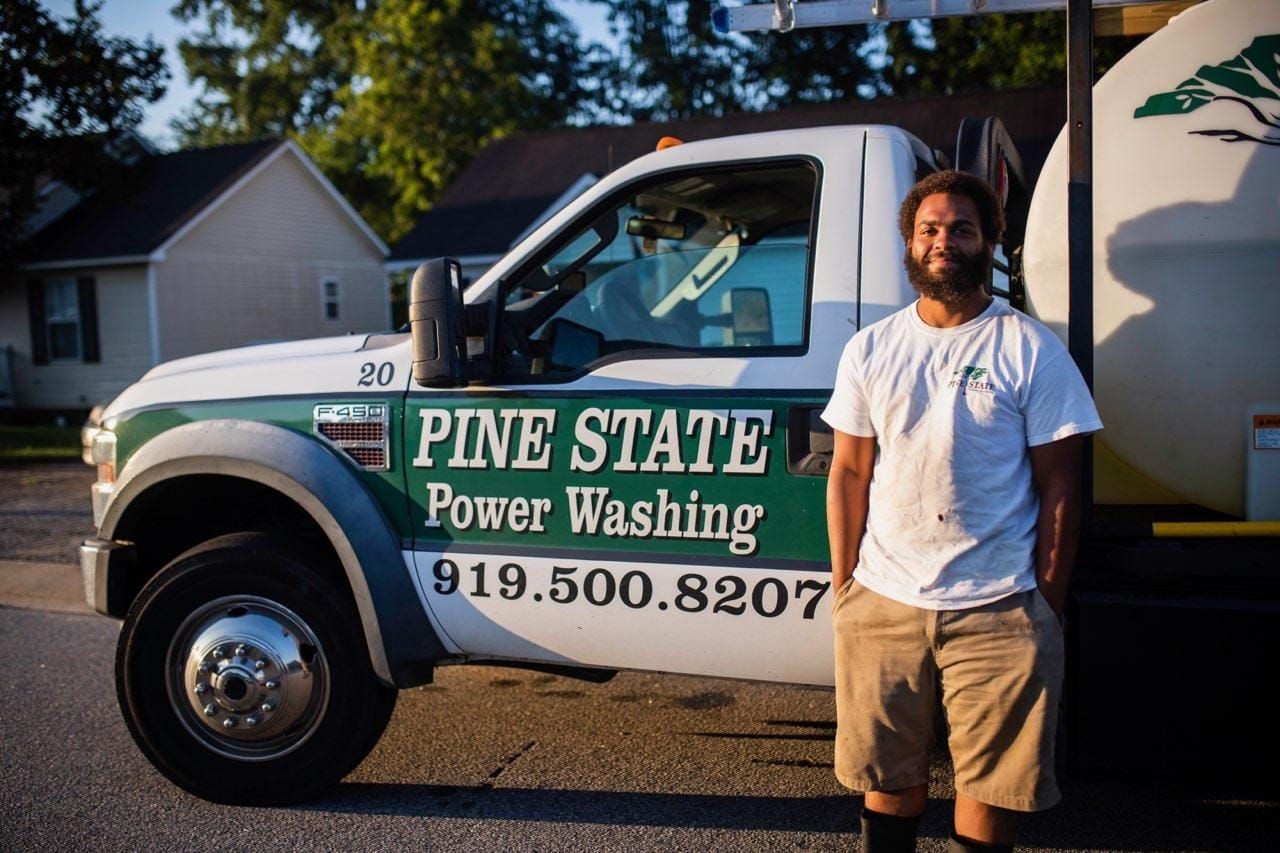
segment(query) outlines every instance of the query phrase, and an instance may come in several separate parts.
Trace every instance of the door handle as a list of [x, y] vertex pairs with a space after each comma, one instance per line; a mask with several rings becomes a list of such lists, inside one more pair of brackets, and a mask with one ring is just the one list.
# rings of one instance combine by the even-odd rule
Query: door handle
[[804, 476], [828, 476], [834, 447], [834, 430], [821, 419], [820, 414], [824, 406], [812, 405], [797, 405], [789, 408], [787, 413], [786, 436], [787, 469], [789, 473]]

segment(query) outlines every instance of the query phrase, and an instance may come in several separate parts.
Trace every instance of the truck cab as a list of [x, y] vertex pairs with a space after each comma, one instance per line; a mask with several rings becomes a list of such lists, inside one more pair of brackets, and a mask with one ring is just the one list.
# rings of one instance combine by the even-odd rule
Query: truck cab
[[[622, 168], [534, 233], [464, 295], [477, 321], [467, 386], [435, 389], [410, 386], [405, 405], [406, 477], [414, 563], [424, 604], [451, 649], [464, 655], [830, 684], [829, 584], [823, 504], [825, 457], [831, 437], [816, 417], [828, 396], [840, 350], [860, 322], [877, 319], [908, 298], [893, 210], [931, 154], [906, 133], [888, 128], [851, 127], [757, 135], [666, 148]], [[865, 229], [860, 219], [865, 205], [877, 213]]]
[[[81, 548], [86, 595], [97, 611], [125, 620], [116, 664], [121, 706], [139, 747], [168, 778], [203, 797], [232, 802], [303, 798], [337, 780], [373, 747], [394, 703], [395, 690], [427, 682], [438, 665], [497, 661], [603, 680], [620, 668], [823, 685], [831, 683], [830, 584], [823, 497], [832, 436], [817, 417], [830, 392], [840, 351], [854, 331], [910, 302], [896, 208], [917, 177], [945, 160], [901, 129], [853, 126], [780, 132], [668, 146], [613, 172], [541, 226], [463, 294], [456, 263], [442, 258], [419, 269], [409, 332], [276, 344], [182, 359], [157, 367], [108, 406], [92, 451], [101, 476], [93, 491], [98, 535]], [[265, 768], [296, 783], [265, 782]]]

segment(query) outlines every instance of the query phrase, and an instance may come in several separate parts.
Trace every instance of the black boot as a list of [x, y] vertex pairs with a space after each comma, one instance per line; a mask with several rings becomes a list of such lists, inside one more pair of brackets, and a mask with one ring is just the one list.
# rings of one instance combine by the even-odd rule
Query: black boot
[[864, 806], [861, 817], [861, 853], [912, 853], [915, 849], [919, 817], [904, 817], [876, 812]]
[[1012, 853], [1013, 845], [988, 844], [957, 835], [953, 831], [948, 848], [948, 853]]

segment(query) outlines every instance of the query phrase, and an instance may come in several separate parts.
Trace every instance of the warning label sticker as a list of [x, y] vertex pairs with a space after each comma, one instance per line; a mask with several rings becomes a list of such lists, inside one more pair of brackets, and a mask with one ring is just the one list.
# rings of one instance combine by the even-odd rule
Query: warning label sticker
[[1254, 440], [1253, 444], [1255, 449], [1280, 450], [1280, 414], [1253, 415], [1253, 426]]

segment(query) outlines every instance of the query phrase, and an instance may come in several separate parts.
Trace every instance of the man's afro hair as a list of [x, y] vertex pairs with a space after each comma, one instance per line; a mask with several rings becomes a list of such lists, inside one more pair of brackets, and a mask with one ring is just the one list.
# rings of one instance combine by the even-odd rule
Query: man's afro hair
[[914, 185], [908, 193], [900, 208], [899, 226], [904, 242], [910, 242], [914, 230], [916, 213], [923, 199], [934, 194], [951, 194], [965, 196], [972, 200], [978, 211], [983, 238], [988, 241], [998, 243], [1005, 229], [1005, 219], [1002, 206], [991, 187], [983, 180], [972, 174], [956, 170], [946, 170], [932, 173]]

